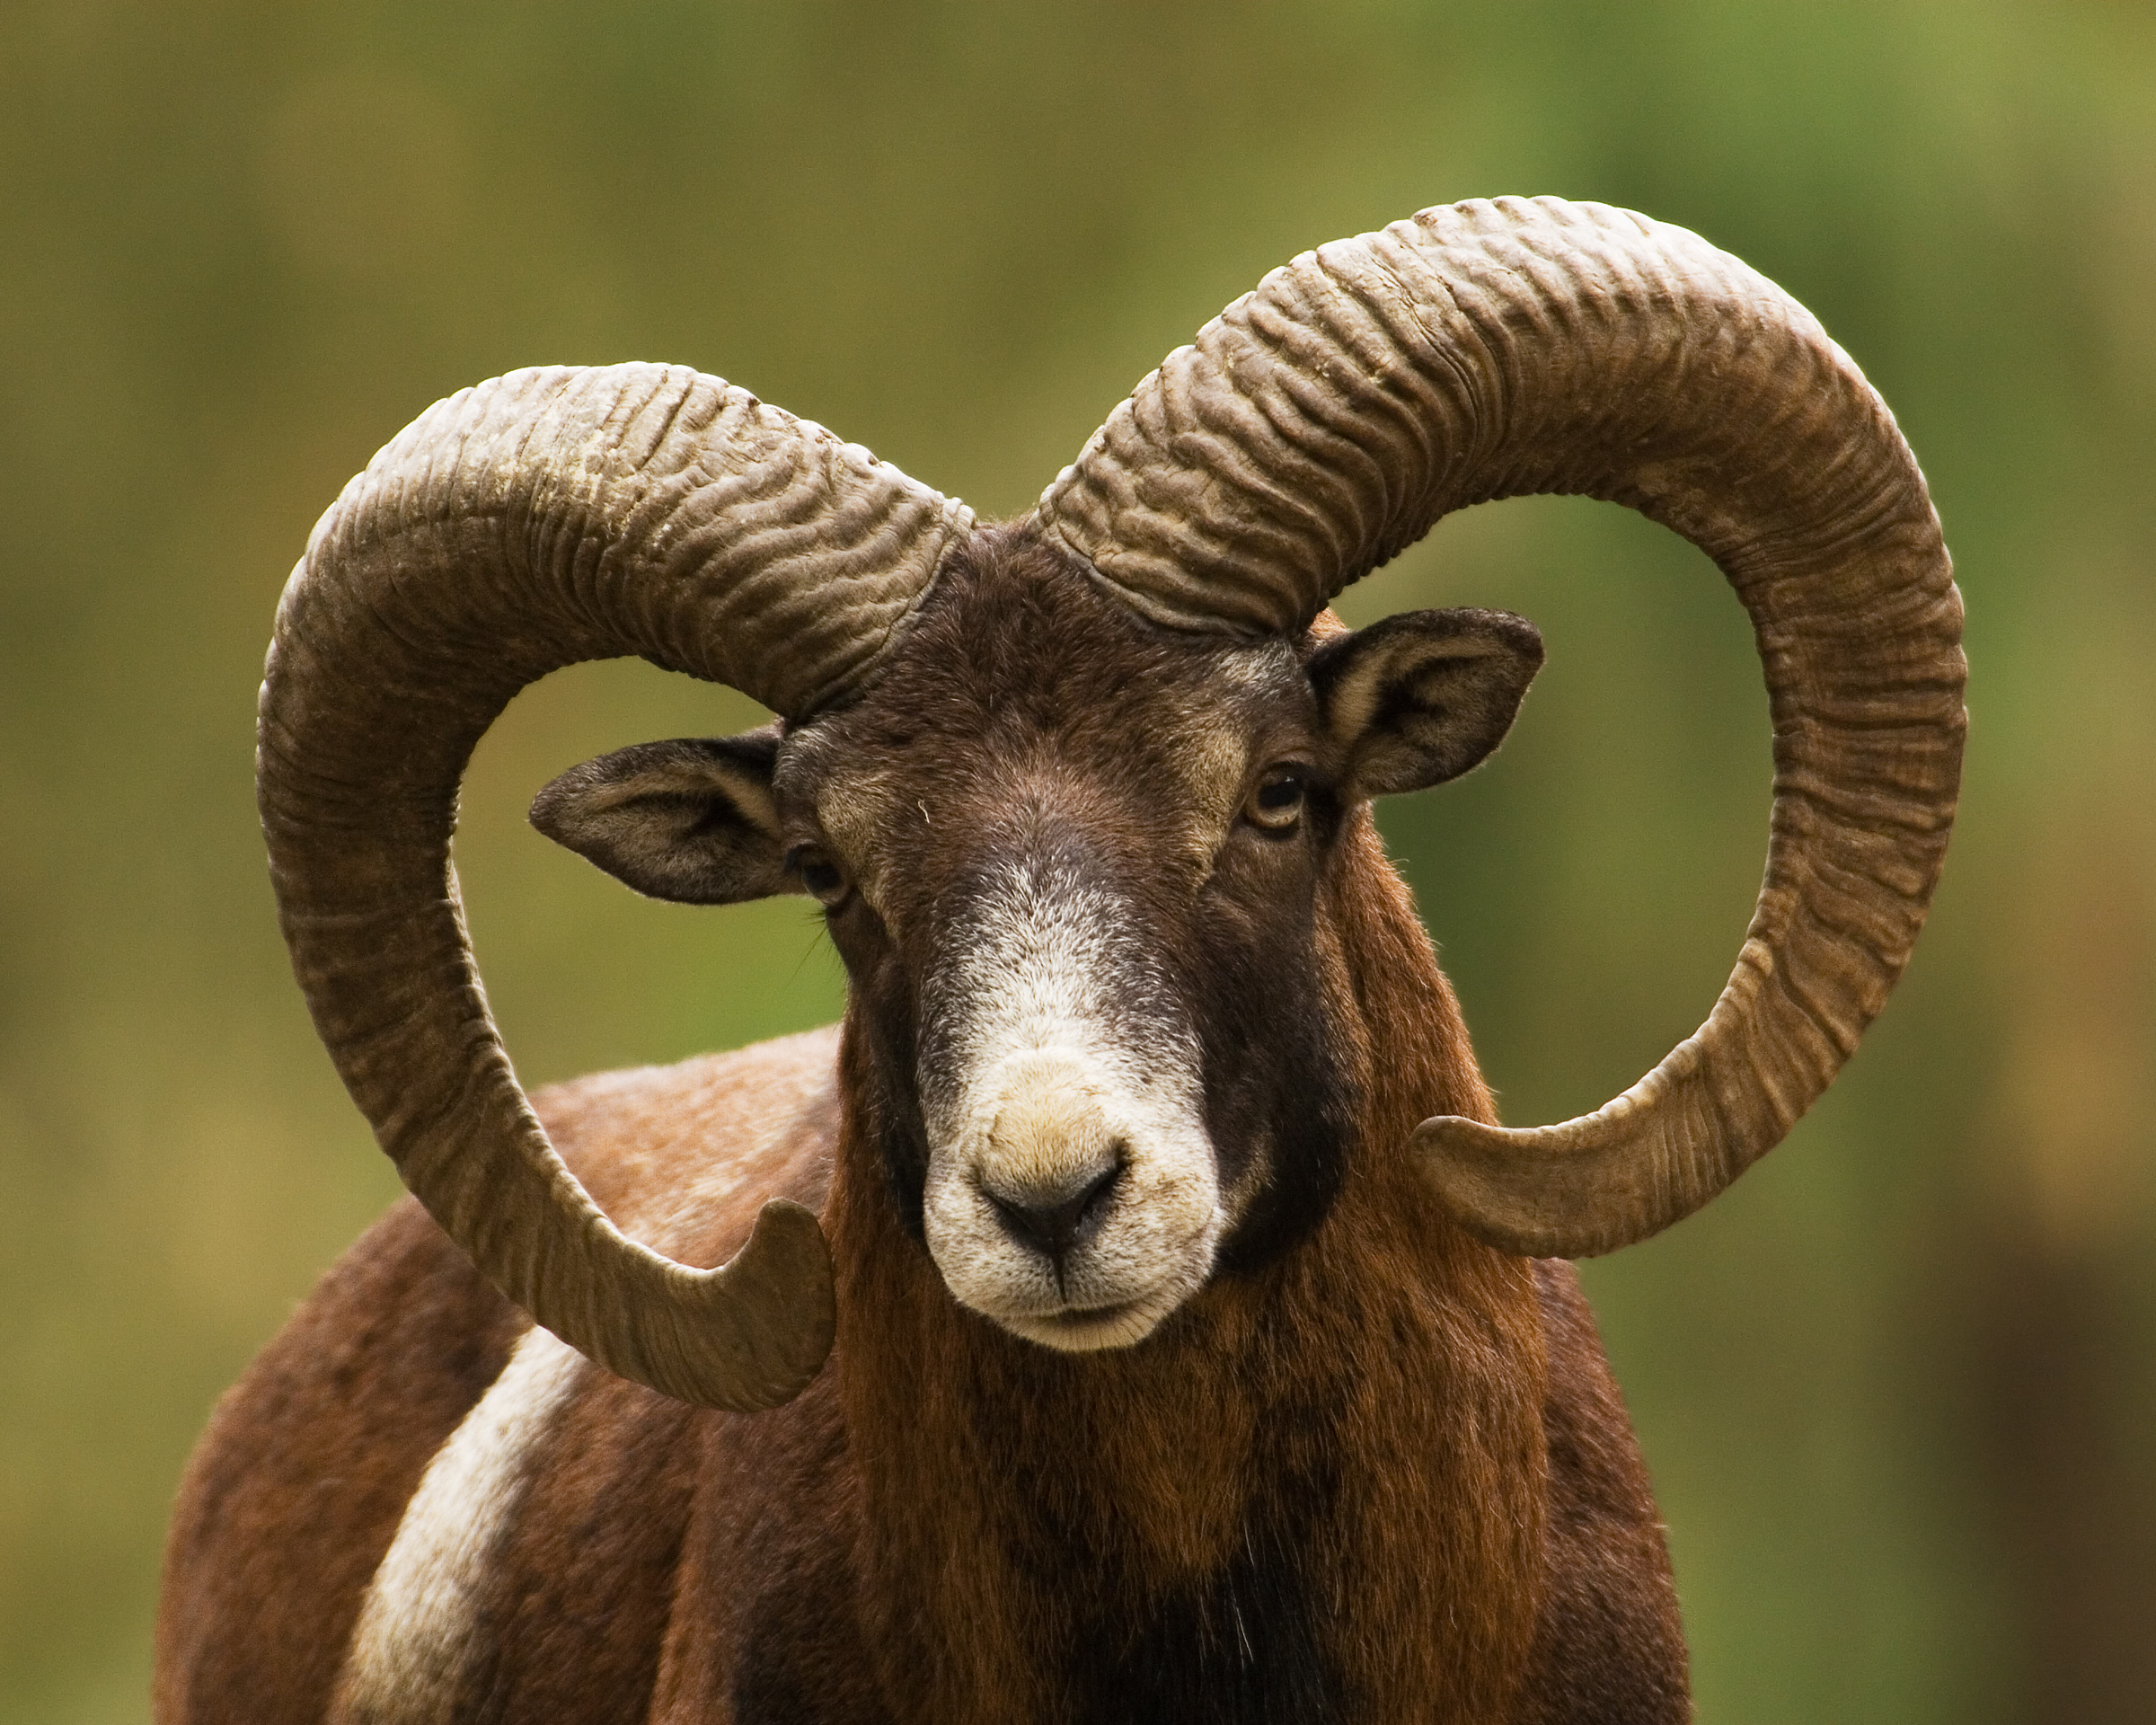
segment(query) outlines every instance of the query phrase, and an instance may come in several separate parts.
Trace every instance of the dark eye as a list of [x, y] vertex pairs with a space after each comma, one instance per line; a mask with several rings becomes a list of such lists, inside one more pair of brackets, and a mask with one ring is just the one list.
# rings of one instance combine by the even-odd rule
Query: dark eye
[[1246, 800], [1244, 813], [1254, 825], [1277, 831], [1293, 827], [1302, 815], [1307, 792], [1303, 768], [1277, 765], [1266, 770]]
[[836, 908], [849, 895], [851, 889], [844, 872], [826, 852], [809, 847], [797, 854], [795, 862], [804, 889], [828, 908]]

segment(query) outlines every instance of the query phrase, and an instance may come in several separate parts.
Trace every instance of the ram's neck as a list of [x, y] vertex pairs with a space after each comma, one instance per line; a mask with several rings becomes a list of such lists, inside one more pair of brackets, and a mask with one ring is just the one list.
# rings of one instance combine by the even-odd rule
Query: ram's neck
[[1452, 1227], [1413, 1174], [1405, 1133], [1427, 1112], [1488, 1110], [1457, 1015], [1406, 894], [1364, 831], [1329, 894], [1336, 1009], [1346, 1018], [1362, 1101], [1361, 1137], [1331, 1215], [1303, 1243], [1259, 1272], [1217, 1280], [1142, 1345], [1070, 1357], [1018, 1340], [953, 1303], [923, 1248], [902, 1229], [874, 1148], [849, 1121], [829, 1216], [841, 1275], [839, 1369], [865, 1517], [870, 1636], [889, 1692], [920, 1720], [1500, 1718], [1525, 1650], [1542, 1534], [1542, 1344], [1526, 1266], [1477, 1247]]

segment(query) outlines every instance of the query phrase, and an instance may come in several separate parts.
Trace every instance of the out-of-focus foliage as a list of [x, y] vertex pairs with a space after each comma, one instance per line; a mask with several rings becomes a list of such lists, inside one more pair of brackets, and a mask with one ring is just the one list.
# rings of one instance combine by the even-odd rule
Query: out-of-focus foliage
[[[1969, 600], [1975, 717], [1962, 832], [1913, 972], [1853, 1068], [1787, 1145], [1705, 1216], [1589, 1273], [1671, 1521], [1706, 1720], [2139, 1721], [2156, 1685], [2156, 1313], [2150, 1138], [2156, 1085], [2156, 12], [2119, 0], [1834, 0], [1798, 8], [1732, 0], [839, 4], [252, 4], [22, 0], [0, 13], [0, 1721], [139, 1720], [161, 1525], [181, 1460], [214, 1396], [394, 1187], [310, 1036], [277, 938], [251, 810], [251, 703], [275, 595], [314, 517], [375, 447], [436, 396], [522, 363], [649, 357], [695, 363], [830, 425], [989, 513], [1021, 509], [1147, 366], [1277, 261], [1438, 200], [1515, 190], [1608, 199], [1699, 228], [1806, 299], [1881, 385], [1928, 467]], [[1353, 619], [1433, 601], [1507, 605], [1542, 624], [1551, 662], [1510, 746], [1488, 771], [1386, 813], [1514, 1120], [1555, 1118], [1613, 1094], [1698, 1020], [1736, 948], [1764, 842], [1765, 715], [1739, 612], [1697, 555], [1615, 509], [1551, 501], [1469, 512], [1350, 598]], [[533, 1081], [796, 1029], [835, 1013], [842, 978], [800, 902], [709, 914], [641, 904], [522, 828], [523, 801], [561, 765], [628, 740], [749, 723], [739, 699], [629, 665], [571, 671], [521, 699], [476, 764], [460, 857], [508, 1041]]]

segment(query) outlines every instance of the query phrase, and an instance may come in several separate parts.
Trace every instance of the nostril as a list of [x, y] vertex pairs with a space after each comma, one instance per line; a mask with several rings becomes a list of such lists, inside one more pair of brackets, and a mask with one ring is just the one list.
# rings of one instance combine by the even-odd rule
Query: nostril
[[1118, 1145], [1114, 1160], [1086, 1189], [1080, 1198], [1079, 1221], [1082, 1223], [1105, 1203], [1119, 1182], [1127, 1164], [1127, 1158], [1122, 1146]]
[[1038, 1190], [1006, 1195], [984, 1182], [981, 1188], [1006, 1231], [1024, 1244], [1059, 1261], [1105, 1207], [1122, 1176], [1125, 1164], [1118, 1147], [1118, 1159], [1106, 1168], [1082, 1176], [1076, 1182], [1044, 1191]]

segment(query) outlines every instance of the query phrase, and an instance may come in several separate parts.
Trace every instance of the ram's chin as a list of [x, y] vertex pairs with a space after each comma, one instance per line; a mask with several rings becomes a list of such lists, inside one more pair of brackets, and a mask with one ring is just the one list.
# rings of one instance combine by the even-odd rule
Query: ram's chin
[[1183, 1289], [1173, 1288], [1125, 1303], [1037, 1314], [992, 1314], [1003, 1328], [1020, 1338], [1061, 1352], [1082, 1353], [1129, 1347], [1145, 1339], [1183, 1301]]

